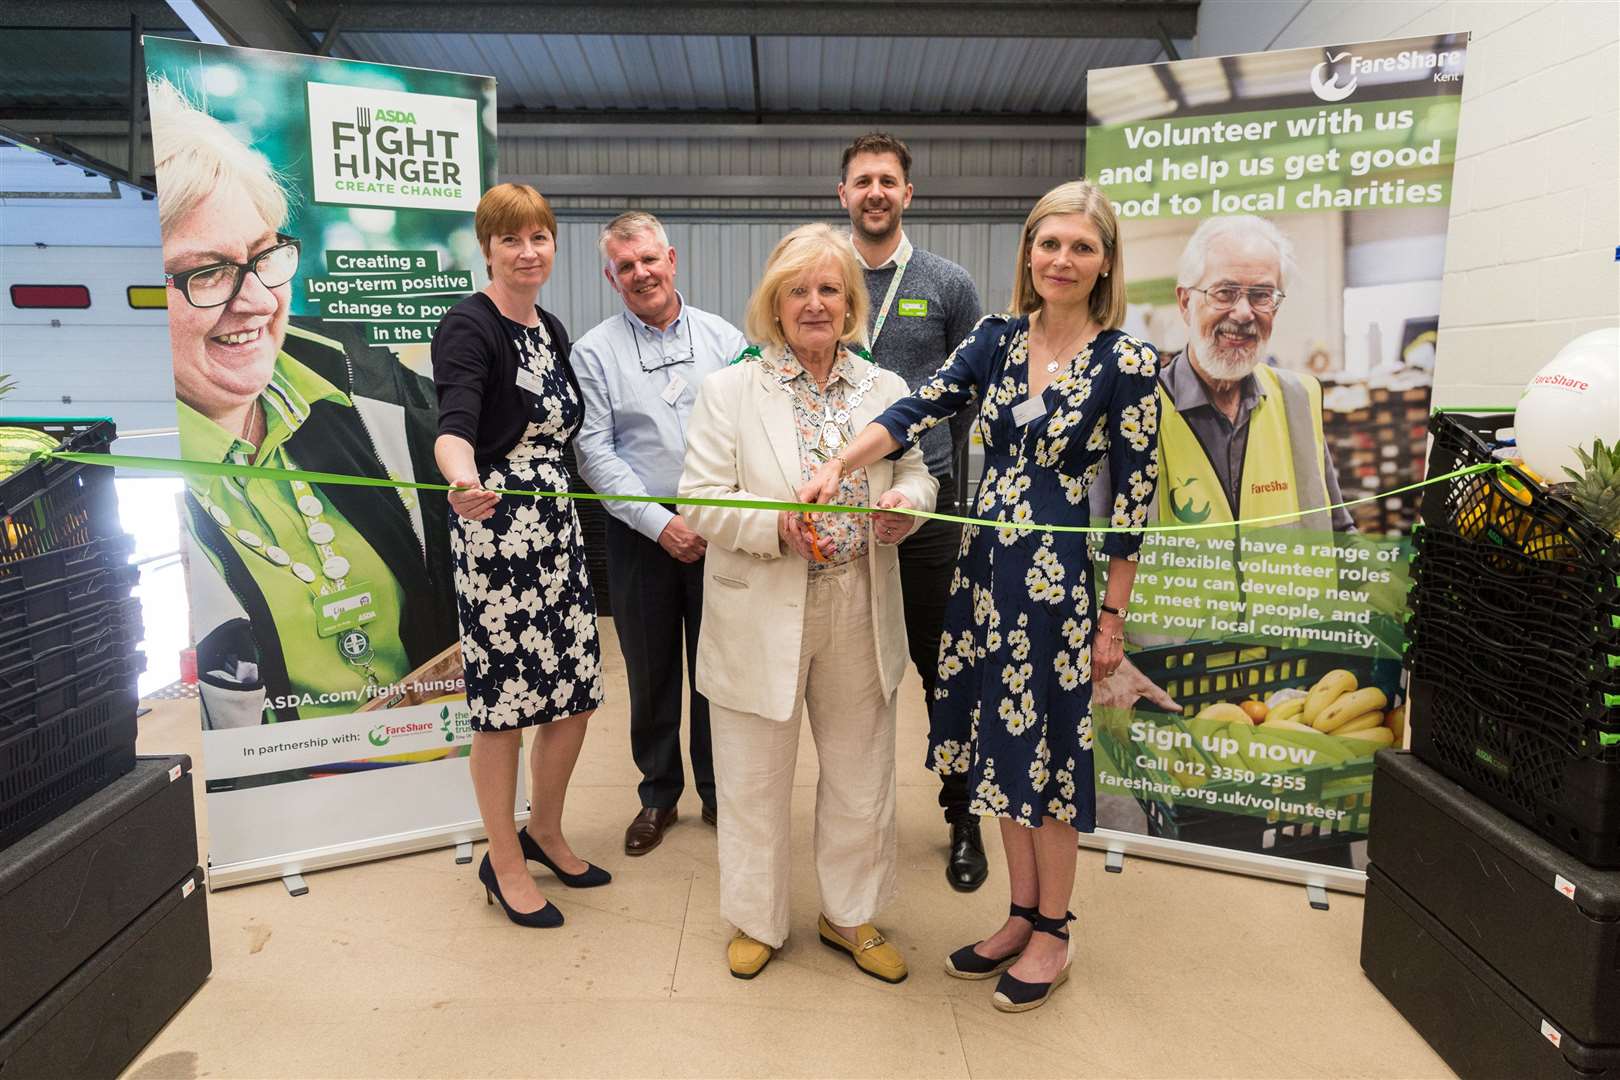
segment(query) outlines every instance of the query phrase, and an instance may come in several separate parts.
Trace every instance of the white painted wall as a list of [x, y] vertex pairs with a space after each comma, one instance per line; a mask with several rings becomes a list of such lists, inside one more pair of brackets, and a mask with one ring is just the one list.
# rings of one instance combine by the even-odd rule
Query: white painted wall
[[1442, 299], [1435, 404], [1442, 406], [1513, 406], [1528, 379], [1567, 341], [1581, 333], [1620, 322], [1620, 222], [1620, 101], [1620, 1], [1602, 0], [1202, 0], [1199, 13], [1198, 55], [1208, 56], [1463, 31], [1473, 32], [1466, 68]]

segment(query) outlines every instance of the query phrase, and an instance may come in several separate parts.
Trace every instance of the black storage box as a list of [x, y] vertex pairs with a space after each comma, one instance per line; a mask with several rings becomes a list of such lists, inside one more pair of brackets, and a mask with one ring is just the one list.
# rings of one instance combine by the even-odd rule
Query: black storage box
[[140, 757], [133, 770], [102, 792], [10, 847], [0, 865], [0, 1030], [16, 1019], [129, 924], [197, 863], [197, 839], [189, 757]]
[[112, 1077], [120, 1073], [209, 976], [211, 962], [203, 872], [198, 866], [177, 881], [127, 927], [6, 1030], [0, 1031], [0, 1076], [7, 1080], [75, 1077]]
[[1409, 753], [1385, 749], [1377, 755], [1373, 790], [1378, 811], [1368, 850], [1373, 863], [1506, 979], [1547, 1012], [1556, 1025], [1584, 1042], [1620, 1045], [1620, 872], [1594, 869], [1495, 810]]
[[[1614, 1080], [1620, 1077], [1620, 1046], [1586, 1044], [1557, 1026], [1547, 1014], [1484, 962], [1379, 868], [1376, 862], [1369, 866], [1360, 962], [1369, 979], [1456, 1073], [1463, 1078], [1501, 1078], [1505, 1080], [1551, 1077]], [[1536, 927], [1524, 927], [1525, 936], [1535, 938]], [[1388, 812], [1386, 804], [1379, 803], [1381, 820]]]
[[129, 772], [134, 766], [137, 729], [137, 699], [133, 678], [119, 678], [113, 687], [75, 707], [35, 723], [0, 726], [0, 852]]

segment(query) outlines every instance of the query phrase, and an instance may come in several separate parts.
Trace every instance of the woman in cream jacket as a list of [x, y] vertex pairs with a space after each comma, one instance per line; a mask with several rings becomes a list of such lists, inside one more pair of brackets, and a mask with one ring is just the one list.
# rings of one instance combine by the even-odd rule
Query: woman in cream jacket
[[[847, 953], [861, 970], [890, 983], [906, 978], [905, 961], [871, 923], [895, 885], [895, 695], [908, 661], [896, 548], [922, 520], [898, 513], [830, 513], [807, 516], [763, 510], [681, 506], [687, 520], [708, 542], [696, 686], [709, 700], [717, 794], [722, 913], [738, 930], [727, 951], [732, 975], [752, 979], [786, 940], [789, 927], [790, 802], [802, 711], [807, 708], [820, 766], [816, 808], [815, 860], [822, 907], [817, 930], [824, 944]], [[868, 299], [849, 239], [824, 225], [807, 225], [791, 232], [774, 249], [748, 307], [746, 327], [755, 345], [735, 365], [704, 380], [692, 415], [680, 497], [793, 500], [795, 490], [859, 428], [908, 392], [903, 379], [872, 364], [862, 349]], [[937, 486], [914, 448], [847, 476], [836, 503], [885, 509], [933, 507]]]

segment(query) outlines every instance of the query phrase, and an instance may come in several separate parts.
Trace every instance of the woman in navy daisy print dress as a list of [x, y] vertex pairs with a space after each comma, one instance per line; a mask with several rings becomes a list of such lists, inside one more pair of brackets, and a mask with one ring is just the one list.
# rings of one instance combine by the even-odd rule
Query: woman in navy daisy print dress
[[[1077, 832], [1095, 829], [1090, 683], [1113, 673], [1122, 659], [1123, 618], [1134, 577], [1141, 532], [1103, 533], [1099, 550], [1110, 559], [1106, 597], [1098, 604], [1086, 534], [968, 525], [947, 602], [930, 736], [930, 765], [937, 772], [967, 773], [974, 813], [1000, 818], [1012, 892], [1010, 918], [992, 937], [951, 954], [946, 971], [968, 979], [1004, 973], [992, 1003], [1008, 1012], [1035, 1007], [1066, 977]], [[1087, 525], [1089, 487], [1106, 468], [1115, 496], [1109, 525], [1126, 529], [1146, 524], [1158, 478], [1156, 351], [1116, 328], [1124, 313], [1123, 262], [1112, 206], [1097, 188], [1080, 180], [1048, 192], [1025, 222], [1014, 299], [1022, 314], [985, 317], [929, 382], [888, 410], [800, 493], [816, 501], [830, 478], [915, 442], [923, 431], [977, 402], [986, 463], [973, 516], [997, 522]]]

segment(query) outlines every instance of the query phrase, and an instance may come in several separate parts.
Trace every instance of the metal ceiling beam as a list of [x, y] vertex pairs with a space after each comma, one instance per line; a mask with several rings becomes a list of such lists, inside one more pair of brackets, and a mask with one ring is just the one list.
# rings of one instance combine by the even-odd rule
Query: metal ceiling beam
[[[547, 195], [572, 196], [656, 198], [829, 198], [831, 191], [829, 177], [819, 175], [801, 176], [745, 176], [589, 174], [503, 174], [503, 180], [533, 185]], [[927, 193], [930, 198], [976, 199], [981, 198], [1038, 198], [1056, 185], [1074, 177], [1028, 176], [940, 176], [927, 179]]]
[[865, 0], [669, 0], [651, 5], [644, 0], [560, 0], [546, 4], [505, 0], [465, 0], [450, 5], [439, 0], [299, 0], [299, 17], [313, 29], [331, 25], [340, 7], [345, 8], [345, 32], [775, 36], [859, 36], [1122, 38], [1157, 39], [1162, 32], [1180, 39], [1196, 35], [1198, 0], [895, 0], [881, 5]]
[[[940, 138], [1024, 142], [1084, 140], [1084, 119], [1077, 116], [1060, 118], [1052, 123], [1031, 123], [1026, 118], [1004, 123], [936, 123], [925, 117], [864, 118], [869, 122], [830, 122], [815, 116], [793, 122], [667, 123], [653, 122], [617, 123], [586, 119], [543, 121], [500, 114], [497, 131], [502, 138], [583, 139], [597, 138], [755, 140], [788, 139], [846, 141], [857, 131], [877, 126], [907, 141], [917, 142]], [[0, 120], [34, 131], [48, 130], [65, 136], [118, 134], [125, 130], [127, 111], [113, 108], [98, 110], [0, 108]]]
[[[201, 40], [232, 45], [292, 53], [313, 53], [318, 47], [313, 38], [298, 27], [283, 0], [171, 0], [171, 6]], [[340, 19], [342, 13], [338, 10], [328, 22]]]
[[146, 31], [172, 31], [185, 29], [185, 22], [162, 0], [128, 0], [118, 3], [110, 3], [103, 0], [31, 0], [27, 3], [20, 2], [0, 4], [0, 27], [11, 29], [127, 29], [131, 16], [139, 16]]

